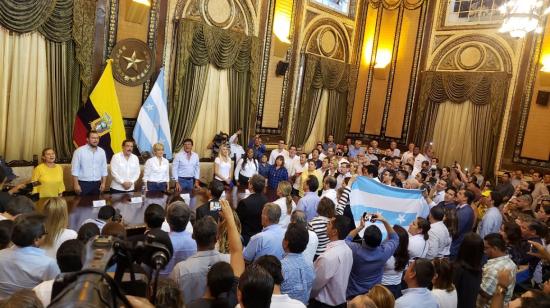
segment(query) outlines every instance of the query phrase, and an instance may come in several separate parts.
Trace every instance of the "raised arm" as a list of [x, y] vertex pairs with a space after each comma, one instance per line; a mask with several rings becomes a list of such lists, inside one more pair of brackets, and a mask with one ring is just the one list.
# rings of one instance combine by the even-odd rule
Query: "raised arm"
[[227, 233], [230, 255], [230, 263], [233, 269], [235, 277], [239, 277], [244, 272], [245, 268], [245, 264], [243, 254], [243, 247], [240, 236], [235, 221], [233, 211], [227, 200], [220, 200], [220, 203], [223, 217], [226, 222], [227, 229]]

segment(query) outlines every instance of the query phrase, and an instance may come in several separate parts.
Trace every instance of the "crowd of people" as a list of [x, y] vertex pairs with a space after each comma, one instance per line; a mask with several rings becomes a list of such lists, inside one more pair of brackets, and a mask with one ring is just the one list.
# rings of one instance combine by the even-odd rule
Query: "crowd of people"
[[[214, 178], [208, 185], [202, 202], [193, 210], [178, 196], [164, 205], [150, 204], [143, 217], [149, 233], [169, 238], [174, 255], [162, 272], [155, 304], [164, 307], [424, 307], [550, 307], [550, 195], [550, 173], [533, 172], [527, 177], [520, 171], [503, 174], [496, 185], [485, 176], [480, 165], [468, 170], [456, 162], [450, 166], [441, 166], [429, 145], [422, 148], [412, 143], [403, 154], [392, 141], [388, 149], [380, 149], [375, 139], [364, 147], [361, 140], [347, 139], [344, 144], [335, 144], [332, 135], [309, 153], [283, 140], [268, 154], [260, 136], [254, 136], [241, 157], [232, 154], [232, 144], [220, 143], [214, 163]], [[108, 205], [101, 208], [97, 217], [87, 221], [77, 230], [69, 230], [67, 204], [59, 195], [64, 190], [56, 176], [55, 155], [50, 148], [43, 152], [43, 164], [36, 168], [33, 179], [50, 184], [36, 187], [41, 196], [50, 197], [40, 214], [31, 199], [12, 195], [18, 188], [0, 194], [0, 300], [12, 306], [33, 301], [36, 308], [50, 304], [53, 280], [60, 272], [80, 271], [84, 244], [98, 234], [134, 242], [144, 237], [128, 237], [117, 211]], [[360, 175], [387, 185], [423, 191], [424, 203], [415, 220], [408, 226], [392, 225], [383, 216], [353, 217], [350, 204], [351, 186]], [[188, 139], [172, 163], [172, 175], [161, 144], [154, 145], [154, 156], [146, 161], [143, 179], [146, 190], [166, 191], [173, 180], [177, 192], [200, 187], [198, 157], [192, 150], [193, 142]], [[88, 144], [75, 151], [72, 168], [75, 191], [81, 194], [93, 194], [105, 190], [107, 164], [101, 149], [97, 147], [98, 135], [93, 131], [88, 134]], [[126, 140], [111, 162], [111, 193], [134, 191], [138, 175], [132, 140]], [[221, 196], [232, 185], [239, 185], [249, 190], [248, 196], [232, 205]], [[137, 307], [154, 307], [147, 299], [129, 296], [130, 302]], [[276, 198], [269, 198], [266, 190], [276, 191]]]

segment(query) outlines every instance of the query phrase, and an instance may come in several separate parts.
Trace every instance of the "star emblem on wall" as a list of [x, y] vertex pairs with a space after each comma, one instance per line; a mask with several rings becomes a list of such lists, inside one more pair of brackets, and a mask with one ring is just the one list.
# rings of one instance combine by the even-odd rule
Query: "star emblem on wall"
[[129, 57], [123, 56], [123, 57], [127, 62], [126, 70], [130, 69], [128, 68], [132, 68], [137, 72], [138, 70], [138, 66], [137, 64], [142, 62], [144, 61], [143, 59], [139, 59], [136, 55], [136, 51], [134, 50], [131, 57]]
[[121, 83], [128, 86], [137, 86], [142, 84], [150, 78], [155, 68], [154, 63], [154, 54], [146, 43], [138, 39], [131, 38], [119, 41], [114, 47], [111, 54], [111, 58], [113, 59], [113, 74], [116, 80]]

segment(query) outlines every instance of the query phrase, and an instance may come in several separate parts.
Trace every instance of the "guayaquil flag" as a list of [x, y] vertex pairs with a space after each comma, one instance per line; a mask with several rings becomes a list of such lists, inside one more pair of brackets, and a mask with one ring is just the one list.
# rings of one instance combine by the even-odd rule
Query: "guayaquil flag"
[[112, 157], [113, 153], [120, 151], [122, 143], [126, 137], [123, 121], [115, 88], [115, 84], [112, 72], [112, 60], [108, 59], [107, 64], [101, 77], [89, 97], [88, 101], [81, 107], [77, 113], [73, 130], [73, 141], [76, 147], [86, 144], [86, 138], [89, 130], [95, 130], [99, 133], [100, 139], [99, 146], [105, 150], [108, 161]]

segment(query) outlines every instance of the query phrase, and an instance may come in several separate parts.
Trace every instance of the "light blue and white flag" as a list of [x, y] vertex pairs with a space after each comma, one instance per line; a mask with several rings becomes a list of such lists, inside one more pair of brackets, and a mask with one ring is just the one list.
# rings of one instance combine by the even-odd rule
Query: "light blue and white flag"
[[167, 159], [172, 159], [172, 149], [170, 127], [167, 112], [167, 97], [164, 86], [164, 68], [161, 68], [160, 72], [149, 95], [142, 106], [138, 116], [137, 122], [133, 132], [133, 137], [136, 142], [140, 152], [150, 152], [152, 155], [152, 146], [156, 143], [162, 143], [164, 146], [164, 150]]
[[404, 189], [386, 185], [366, 177], [362, 176], [357, 178], [352, 185], [350, 197], [350, 205], [353, 216], [357, 226], [364, 212], [381, 215], [392, 225], [397, 224], [407, 228], [413, 222], [423, 209], [423, 198], [421, 190], [411, 189]]

